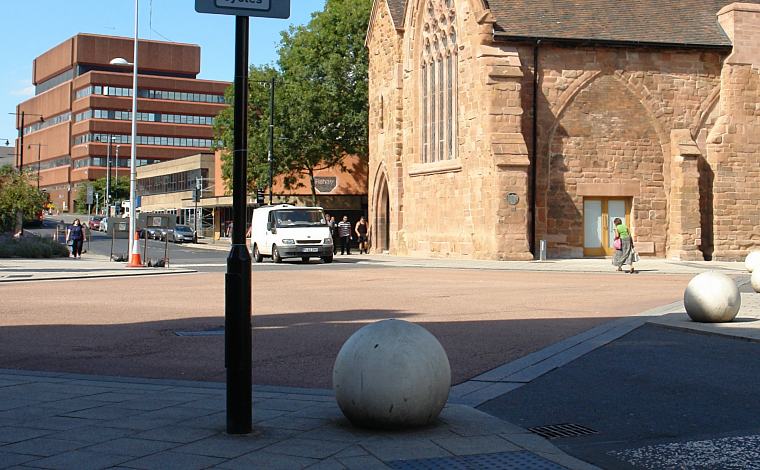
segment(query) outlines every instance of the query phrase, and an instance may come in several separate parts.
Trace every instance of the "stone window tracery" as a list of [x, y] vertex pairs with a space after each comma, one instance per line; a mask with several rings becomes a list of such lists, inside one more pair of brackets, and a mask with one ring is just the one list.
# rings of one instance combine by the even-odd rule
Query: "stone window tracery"
[[422, 29], [423, 46], [420, 61], [420, 106], [422, 162], [427, 163], [456, 158], [457, 88], [457, 39], [455, 27], [455, 19], [454, 0], [430, 0], [426, 5]]

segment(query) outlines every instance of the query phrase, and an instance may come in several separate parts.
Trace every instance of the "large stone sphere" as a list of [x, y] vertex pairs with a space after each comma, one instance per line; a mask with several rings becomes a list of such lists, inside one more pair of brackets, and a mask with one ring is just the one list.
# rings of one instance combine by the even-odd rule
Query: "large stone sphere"
[[741, 305], [741, 297], [736, 283], [726, 275], [712, 271], [708, 271], [695, 276], [688, 284], [684, 294], [684, 305], [687, 313], [693, 321], [709, 323], [730, 322], [736, 317]]
[[751, 285], [754, 291], [760, 293], [760, 269], [753, 271], [752, 275], [751, 276]]
[[451, 383], [451, 372], [448, 358], [442, 346], [434, 336], [421, 326], [401, 320], [394, 319], [377, 322], [361, 328], [349, 338], [338, 353], [333, 370], [333, 386], [337, 402], [344, 415], [355, 425], [364, 427], [394, 429], [422, 426], [430, 423], [436, 419], [447, 400]]
[[745, 259], [745, 266], [747, 270], [751, 273], [760, 265], [760, 250], [754, 250], [747, 255]]

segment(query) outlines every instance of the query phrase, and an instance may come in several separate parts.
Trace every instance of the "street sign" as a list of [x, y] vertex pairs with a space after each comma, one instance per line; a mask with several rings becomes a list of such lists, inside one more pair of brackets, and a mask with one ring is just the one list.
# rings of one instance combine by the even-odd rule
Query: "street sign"
[[195, 0], [195, 10], [200, 13], [208, 13], [230, 15], [288, 19], [290, 15], [290, 0]]
[[92, 185], [87, 185], [86, 200], [86, 204], [90, 205], [93, 204], [94, 189]]

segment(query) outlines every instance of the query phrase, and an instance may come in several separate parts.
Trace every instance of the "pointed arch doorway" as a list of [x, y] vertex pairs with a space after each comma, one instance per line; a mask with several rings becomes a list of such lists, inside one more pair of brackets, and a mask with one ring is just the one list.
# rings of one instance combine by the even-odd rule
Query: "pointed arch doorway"
[[388, 252], [390, 248], [390, 204], [387, 180], [384, 172], [380, 172], [377, 185], [377, 189], [374, 204], [374, 238], [375, 242], [373, 244], [377, 252]]

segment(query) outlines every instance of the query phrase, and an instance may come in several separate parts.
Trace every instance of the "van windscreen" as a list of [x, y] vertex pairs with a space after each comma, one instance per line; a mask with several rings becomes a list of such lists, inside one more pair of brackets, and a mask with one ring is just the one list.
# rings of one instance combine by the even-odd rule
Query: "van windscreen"
[[326, 226], [323, 213], [321, 210], [315, 209], [288, 209], [275, 211], [275, 218], [277, 227], [313, 226]]

